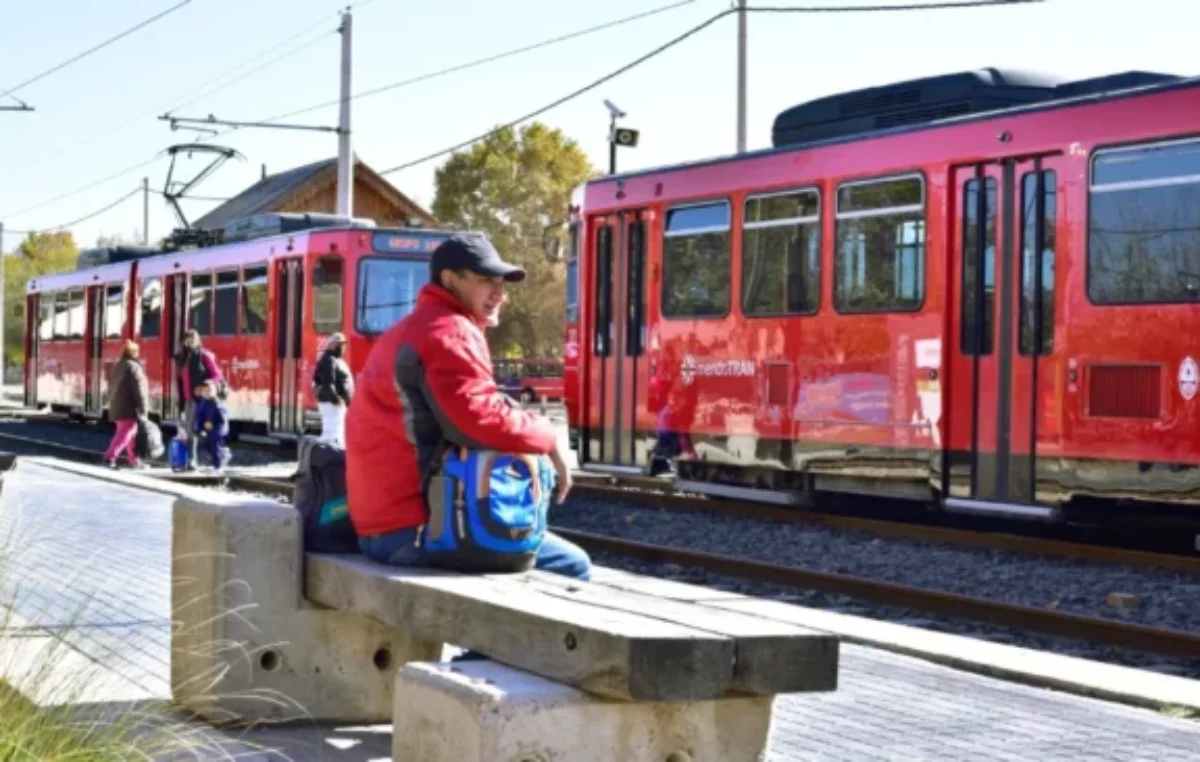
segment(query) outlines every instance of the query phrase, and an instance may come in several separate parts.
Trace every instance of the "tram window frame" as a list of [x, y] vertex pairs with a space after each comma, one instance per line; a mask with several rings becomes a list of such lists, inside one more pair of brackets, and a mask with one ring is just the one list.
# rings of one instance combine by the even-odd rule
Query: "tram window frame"
[[[190, 272], [188, 276], [187, 307], [187, 327], [195, 331], [201, 337], [212, 336], [213, 314], [213, 294], [215, 282], [213, 271], [209, 270]], [[207, 303], [207, 325], [201, 326], [196, 324], [194, 316], [202, 303], [196, 299], [197, 292], [202, 290], [205, 296], [203, 301]], [[196, 284], [197, 279], [206, 279], [208, 284], [198, 288]]]
[[595, 233], [594, 284], [593, 329], [593, 357], [608, 357], [612, 355], [614, 337], [613, 302], [613, 267], [615, 260], [615, 223], [603, 222], [597, 226]]
[[962, 244], [959, 252], [961, 269], [960, 292], [960, 352], [965, 356], [988, 356], [994, 352], [995, 310], [996, 249], [999, 218], [999, 184], [995, 177], [983, 176], [987, 221], [985, 227], [984, 270], [984, 322], [982, 347], [978, 347], [975, 341], [977, 331], [975, 324], [976, 307], [973, 300], [968, 301], [968, 295], [974, 297], [976, 284], [969, 278], [974, 268], [974, 257], [969, 257], [968, 247], [979, 242], [974, 241], [978, 223], [976, 216], [980, 178], [974, 176], [962, 185], [963, 212], [959, 217], [962, 228], [960, 232]]
[[85, 289], [75, 288], [68, 291], [68, 328], [69, 334], [66, 338], [71, 341], [78, 341], [83, 340], [86, 328], [87, 316], [86, 312]]
[[[325, 254], [316, 258], [313, 264], [312, 285], [313, 306], [312, 315], [312, 325], [315, 335], [326, 336], [342, 331], [344, 325], [346, 268], [344, 259], [341, 255], [333, 254]], [[322, 290], [328, 288], [337, 288], [337, 316], [336, 323], [332, 320], [322, 320], [319, 310], [323, 294]], [[324, 280], [327, 276], [322, 265], [325, 261], [336, 262], [338, 266], [336, 283]], [[323, 273], [318, 284], [317, 272]]]
[[[687, 321], [704, 320], [723, 320], [731, 314], [733, 302], [732, 287], [733, 257], [732, 253], [733, 205], [728, 196], [691, 202], [668, 207], [664, 217], [661, 257], [662, 261], [660, 284], [660, 313], [663, 320]], [[685, 241], [683, 254], [702, 264], [717, 263], [717, 257], [696, 256], [704, 253], [687, 246], [687, 242], [709, 236], [717, 237], [722, 245], [720, 253], [723, 258], [723, 277], [718, 279], [716, 293], [724, 298], [720, 303], [710, 298], [708, 303], [722, 311], [716, 312], [676, 312], [671, 310], [668, 295], [668, 288], [671, 281], [673, 258], [680, 257], [679, 253], [672, 251], [676, 246], [673, 241]], [[678, 213], [713, 208], [724, 208], [724, 224], [712, 224], [672, 229], [672, 221]], [[694, 285], [697, 274], [682, 266]], [[725, 287], [721, 296], [721, 283]]]
[[[740, 306], [743, 315], [749, 318], [812, 316], [819, 312], [822, 301], [822, 196], [819, 186], [804, 186], [798, 188], [747, 195], [742, 204], [742, 242], [740, 262], [741, 277]], [[806, 291], [813, 290], [813, 303], [804, 309], [796, 311], [786, 308], [781, 311], [752, 311], [751, 297], [759, 297], [758, 293], [747, 293], [752, 279], [747, 271], [748, 259], [747, 253], [752, 249], [751, 234], [763, 231], [776, 231], [782, 229], [791, 229], [797, 233], [805, 228], [809, 229], [809, 251], [800, 251], [789, 242], [784, 257], [786, 266], [794, 253], [801, 262], [805, 277], [809, 279]], [[750, 203], [780, 198], [798, 197], [811, 194], [815, 200], [815, 211], [811, 214], [787, 217], [777, 217], [754, 221], [750, 220]], [[791, 294], [789, 289], [792, 284], [787, 282], [784, 288], [784, 302], [790, 301]], [[759, 280], [759, 286], [765, 285], [765, 280]]]
[[567, 323], [576, 323], [579, 318], [579, 275], [580, 255], [581, 221], [577, 221], [570, 224], [568, 230], [568, 257], [565, 269], [566, 284], [565, 319]]
[[[364, 336], [378, 336], [385, 332], [398, 321], [409, 314], [415, 309], [421, 288], [429, 282], [428, 273], [428, 259], [411, 256], [370, 256], [359, 259], [356, 274], [357, 278], [354, 305], [354, 325], [356, 332]], [[406, 268], [409, 272], [418, 273], [422, 272], [421, 267], [424, 266], [425, 279], [415, 286], [412, 290], [411, 298], [407, 304], [391, 304], [387, 303], [367, 305], [372, 309], [395, 306], [408, 306], [408, 312], [378, 330], [371, 326], [364, 325], [365, 311], [363, 300], [372, 285], [369, 269], [376, 262], [386, 263], [399, 262], [411, 266]]]
[[[268, 328], [270, 313], [269, 273], [270, 269], [266, 262], [243, 265], [240, 269], [239, 294], [239, 317], [238, 330], [240, 336], [266, 336]], [[250, 309], [250, 298], [251, 288], [260, 289], [266, 298], [261, 316]], [[250, 325], [249, 320], [252, 313], [261, 319], [261, 327], [256, 329]], [[261, 283], [249, 283], [253, 278], [262, 277]]]
[[[105, 285], [105, 310], [104, 321], [106, 341], [118, 340], [122, 338], [126, 322], [125, 307], [126, 303], [125, 296], [126, 290], [123, 283], [110, 283]], [[117, 300], [114, 304], [114, 291], [117, 296]]]
[[54, 332], [55, 300], [56, 292], [39, 292], [38, 297], [38, 312], [39, 316], [38, 331], [38, 342], [51, 342], [55, 340]]
[[[835, 311], [841, 314], [858, 314], [917, 313], [924, 308], [928, 291], [928, 185], [924, 172], [906, 172], [859, 179], [839, 183], [835, 188], [833, 271], [833, 303]], [[914, 283], [917, 290], [915, 301], [892, 301], [884, 304], [868, 306], [854, 306], [864, 298], [860, 295], [851, 300], [844, 295], [847, 290], [843, 281], [843, 232], [860, 219], [899, 217], [900, 221], [892, 226], [893, 234], [912, 225], [919, 234], [917, 242], [898, 242], [890, 252], [893, 263], [904, 249], [916, 248]], [[843, 192], [868, 186], [900, 183], [914, 180], [918, 182], [920, 191], [920, 203], [913, 203], [855, 209], [843, 211]], [[861, 272], [864, 287], [868, 280], [870, 259], [880, 260], [880, 252], [870, 253], [864, 240], [861, 250]], [[898, 280], [895, 276], [895, 263], [890, 287], [894, 294]]]
[[54, 311], [53, 340], [58, 341], [70, 341], [70, 293], [66, 290], [54, 291]]
[[[1194, 305], [1200, 302], [1200, 261], [1185, 271], [1176, 267], [1176, 281], [1184, 280], [1180, 275], [1187, 275], [1192, 294], [1191, 298], [1179, 295], [1133, 298], [1127, 293], [1097, 293], [1096, 272], [1103, 269], [1099, 262], [1097, 232], [1119, 235], [1121, 231], [1105, 228], [1097, 229], [1098, 211], [1098, 196], [1124, 197], [1115, 207], [1127, 210], [1134, 205], [1129, 192], [1154, 191], [1200, 185], [1200, 136], [1193, 135], [1184, 138], [1151, 140], [1096, 147], [1090, 155], [1088, 165], [1085, 292], [1090, 303], [1098, 307], [1145, 305]], [[1126, 157], [1155, 160], [1168, 166], [1181, 167], [1182, 161], [1161, 162], [1163, 156], [1178, 159], [1180, 154], [1169, 153], [1182, 147], [1193, 147], [1193, 155], [1187, 157], [1187, 166], [1173, 172], [1143, 172], [1141, 177], [1127, 177], [1120, 181], [1097, 182], [1097, 175], [1106, 173], [1111, 167], [1101, 166], [1104, 159]], [[1200, 245], [1200, 219], [1196, 225], [1174, 225], [1164, 228], [1151, 229], [1142, 233], [1158, 240], [1166, 239], [1170, 233], [1192, 233], [1195, 244]], [[1171, 279], [1161, 278], [1160, 258], [1146, 255], [1144, 264], [1154, 269], [1164, 284]], [[1177, 210], [1195, 206], [1182, 203], [1177, 197], [1159, 207]], [[1136, 167], [1137, 162], [1126, 159], [1123, 164], [1114, 166], [1114, 175], [1124, 169], [1129, 176], [1129, 167]], [[1154, 152], [1163, 152], [1156, 157]]]
[[[158, 277], [148, 278], [148, 279], [141, 283], [141, 293], [138, 314], [138, 334], [142, 339], [161, 338], [161, 326], [164, 303], [164, 292], [163, 279]], [[157, 306], [148, 307], [148, 301], [157, 296]], [[152, 324], [147, 322], [147, 316], [152, 314], [155, 318]], [[151, 292], [152, 285], [157, 287], [156, 293]], [[152, 331], [147, 325], [153, 325]]]
[[1035, 255], [1027, 246], [1036, 234], [1036, 215], [1027, 195], [1036, 193], [1037, 179], [1035, 170], [1023, 173], [1020, 180], [1021, 231], [1020, 240], [1019, 282], [1020, 286], [1018, 351], [1021, 356], [1044, 356], [1052, 353], [1054, 344], [1056, 278], [1058, 175], [1054, 169], [1042, 169], [1043, 180], [1044, 226], [1045, 245], [1042, 252], [1042, 261], [1049, 264], [1049, 280], [1048, 285], [1043, 271], [1043, 313], [1041, 323], [1041, 341], [1037, 351], [1033, 352], [1033, 311], [1031, 306], [1035, 272], [1026, 281], [1027, 271]]
[[[241, 283], [240, 268], [218, 270], [213, 273], [213, 279], [212, 296], [210, 300], [212, 311], [213, 336], [226, 337], [237, 337], [240, 326], [240, 315], [239, 317]], [[232, 304], [222, 304], [221, 293], [232, 294]]]

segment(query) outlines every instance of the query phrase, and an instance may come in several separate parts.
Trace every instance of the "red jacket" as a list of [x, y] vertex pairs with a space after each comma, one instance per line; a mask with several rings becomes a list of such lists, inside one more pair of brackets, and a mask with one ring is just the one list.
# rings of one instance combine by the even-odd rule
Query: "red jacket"
[[449, 292], [431, 283], [421, 288], [414, 311], [378, 337], [358, 377], [356, 393], [346, 419], [347, 498], [350, 516], [358, 535], [364, 537], [422, 525], [428, 515], [421, 488], [442, 437], [462, 446], [546, 455], [555, 449], [557, 436], [550, 422], [515, 406], [496, 386], [485, 334]]

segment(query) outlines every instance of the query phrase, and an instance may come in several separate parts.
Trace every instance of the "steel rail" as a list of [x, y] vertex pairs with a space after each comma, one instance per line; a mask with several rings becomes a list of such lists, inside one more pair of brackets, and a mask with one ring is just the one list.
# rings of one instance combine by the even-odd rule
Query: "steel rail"
[[596, 496], [618, 499], [655, 508], [684, 512], [705, 512], [728, 517], [817, 526], [907, 540], [1066, 558], [1096, 563], [1147, 566], [1200, 575], [1200, 558], [1006, 533], [998, 533], [933, 526], [926, 524], [816, 512], [798, 508], [782, 508], [749, 501], [713, 500], [699, 496], [679, 493], [641, 478], [627, 481], [629, 488], [594, 482], [590, 479], [576, 481], [573, 490]]

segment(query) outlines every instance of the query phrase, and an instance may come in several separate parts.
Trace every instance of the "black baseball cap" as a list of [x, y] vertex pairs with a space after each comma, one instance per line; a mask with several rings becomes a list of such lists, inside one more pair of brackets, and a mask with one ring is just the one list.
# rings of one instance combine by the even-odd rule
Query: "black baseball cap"
[[446, 240], [433, 251], [430, 262], [431, 282], [438, 283], [441, 270], [469, 270], [485, 277], [501, 277], [506, 281], [514, 283], [524, 280], [526, 273], [523, 268], [504, 262], [487, 238], [481, 235], [457, 235]]

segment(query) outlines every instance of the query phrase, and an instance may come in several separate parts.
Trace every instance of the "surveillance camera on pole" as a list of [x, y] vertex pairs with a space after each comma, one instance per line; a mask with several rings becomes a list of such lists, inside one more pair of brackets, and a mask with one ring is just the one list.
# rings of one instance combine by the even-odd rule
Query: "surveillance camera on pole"
[[605, 99], [604, 104], [608, 110], [611, 118], [610, 123], [609, 141], [610, 145], [610, 174], [616, 174], [616, 151], [618, 146], [631, 147], [636, 147], [640, 133], [636, 130], [628, 128], [618, 128], [616, 124], [617, 120], [628, 115], [609, 100]]

